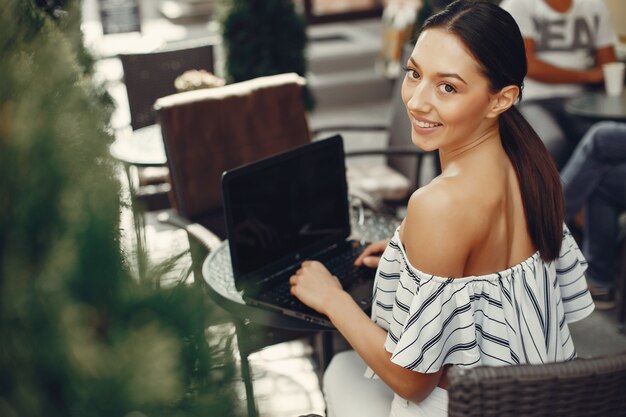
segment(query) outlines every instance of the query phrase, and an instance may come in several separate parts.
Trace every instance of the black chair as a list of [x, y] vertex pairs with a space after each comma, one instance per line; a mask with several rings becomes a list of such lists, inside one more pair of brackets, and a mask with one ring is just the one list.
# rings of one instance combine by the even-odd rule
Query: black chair
[[448, 373], [449, 417], [510, 417], [536, 417], [540, 416], [563, 417], [626, 416], [626, 352], [617, 355], [590, 359], [577, 359], [572, 361], [539, 365], [525, 365], [494, 367], [480, 367], [468, 369], [452, 367]]
[[131, 119], [131, 124], [133, 131], [156, 123], [156, 114], [153, 107], [158, 98], [176, 93], [174, 82], [176, 78], [186, 71], [203, 69], [210, 72], [214, 72], [214, 44], [206, 44], [195, 46], [187, 46], [183, 44], [176, 47], [169, 47], [165, 49], [146, 53], [126, 54], [119, 55], [123, 67], [125, 84], [128, 97]]

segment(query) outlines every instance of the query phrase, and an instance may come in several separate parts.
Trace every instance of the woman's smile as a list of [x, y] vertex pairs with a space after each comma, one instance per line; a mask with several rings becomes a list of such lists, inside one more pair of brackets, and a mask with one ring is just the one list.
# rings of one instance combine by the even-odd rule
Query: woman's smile
[[438, 128], [444, 126], [440, 123], [435, 122], [422, 118], [418, 118], [412, 115], [410, 115], [411, 120], [413, 129], [419, 134], [424, 135], [428, 135], [434, 132]]

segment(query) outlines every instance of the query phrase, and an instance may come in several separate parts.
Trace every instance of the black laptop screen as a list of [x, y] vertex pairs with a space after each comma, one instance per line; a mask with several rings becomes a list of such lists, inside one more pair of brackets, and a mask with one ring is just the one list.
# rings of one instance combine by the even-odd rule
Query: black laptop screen
[[340, 136], [312, 143], [286, 153], [227, 172], [223, 179], [223, 186], [228, 233], [235, 278], [255, 272], [262, 272], [268, 265], [294, 262], [318, 247], [323, 247], [330, 242], [346, 238], [350, 233], [343, 147]]

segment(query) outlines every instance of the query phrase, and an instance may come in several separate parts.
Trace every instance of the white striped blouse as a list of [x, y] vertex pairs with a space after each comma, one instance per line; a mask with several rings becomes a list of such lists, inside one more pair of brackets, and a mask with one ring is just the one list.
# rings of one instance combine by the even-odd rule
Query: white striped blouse
[[568, 229], [565, 227], [559, 259], [545, 264], [537, 252], [519, 264], [497, 273], [459, 278], [447, 278], [427, 274], [413, 267], [408, 260], [397, 229], [381, 258], [374, 285], [374, 303], [372, 309], [372, 320], [389, 332], [384, 346], [392, 355], [392, 362], [409, 369], [424, 373], [434, 373], [448, 363], [468, 367], [480, 365], [496, 365], [553, 362], [574, 359], [576, 353], [567, 324], [584, 318], [594, 310], [594, 304], [588, 291], [584, 275], [587, 263]]

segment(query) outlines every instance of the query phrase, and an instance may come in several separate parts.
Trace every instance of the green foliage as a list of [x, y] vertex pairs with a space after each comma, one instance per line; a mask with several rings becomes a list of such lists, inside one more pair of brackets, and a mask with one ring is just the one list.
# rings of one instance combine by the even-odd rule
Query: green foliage
[[[238, 82], [262, 76], [291, 72], [306, 76], [306, 60], [305, 53], [307, 42], [305, 19], [295, 11], [293, 0], [265, 0], [261, 1], [239, 0], [223, 0], [221, 16], [223, 43], [226, 50], [226, 62], [225, 69], [230, 82]], [[309, 91], [305, 88], [305, 100], [309, 110], [313, 108], [313, 100]]]
[[200, 289], [182, 285], [167, 289], [133, 280], [125, 267], [119, 244], [120, 195], [116, 167], [108, 156], [110, 108], [90, 79], [92, 59], [83, 49], [79, 25], [79, 1], [56, 1], [57, 7], [41, 9], [33, 0], [7, 0], [0, 9], [0, 218], [0, 416], [236, 416], [233, 384], [234, 364], [228, 344], [217, 349], [207, 344], [205, 330], [212, 316]]

